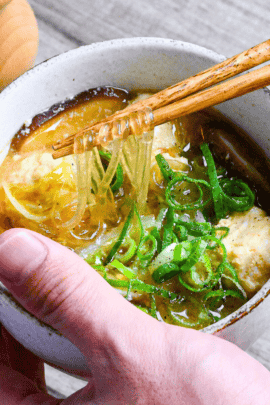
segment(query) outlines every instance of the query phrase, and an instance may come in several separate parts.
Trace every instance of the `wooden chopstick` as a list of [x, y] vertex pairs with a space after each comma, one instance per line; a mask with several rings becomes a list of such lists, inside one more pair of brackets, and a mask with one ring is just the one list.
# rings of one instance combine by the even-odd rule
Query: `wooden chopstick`
[[230, 80], [226, 82], [202, 91], [167, 106], [165, 106], [155, 111], [154, 115], [153, 126], [159, 125], [165, 122], [203, 109], [212, 106], [216, 105], [234, 98], [236, 98], [248, 93], [259, 89], [270, 84], [270, 64], [241, 76]]
[[[270, 66], [255, 70], [245, 75], [236, 78], [219, 85], [216, 84], [228, 79], [269, 60], [270, 60], [270, 39], [237, 55], [177, 84], [159, 92], [145, 100], [133, 104], [128, 107], [93, 125], [85, 128], [54, 145], [54, 149], [53, 158], [63, 157], [73, 153], [74, 136], [79, 136], [90, 130], [98, 132], [102, 125], [123, 117], [127, 117], [131, 113], [137, 110], [141, 110], [147, 107], [152, 109], [154, 115], [153, 126], [163, 123], [176, 118], [182, 115], [188, 114], [239, 96], [258, 89], [266, 85], [270, 84]], [[98, 137], [94, 141], [93, 146], [98, 145]], [[205, 88], [216, 85], [206, 91]]]

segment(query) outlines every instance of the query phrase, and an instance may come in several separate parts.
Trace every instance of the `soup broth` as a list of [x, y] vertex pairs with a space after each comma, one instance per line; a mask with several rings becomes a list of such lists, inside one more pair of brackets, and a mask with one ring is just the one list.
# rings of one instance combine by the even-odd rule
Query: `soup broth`
[[[260, 218], [262, 226], [267, 228], [267, 236], [270, 240], [269, 223], [263, 202], [269, 194], [269, 186], [265, 174], [269, 172], [269, 162], [261, 150], [240, 130], [214, 109], [208, 109], [162, 125], [147, 135], [150, 148], [149, 168], [139, 175], [141, 182], [134, 186], [134, 180], [125, 168], [125, 160], [122, 153], [110, 186], [104, 195], [98, 194], [98, 178], [93, 175], [98, 171], [105, 172], [112, 158], [111, 145], [93, 151], [93, 166], [90, 195], [94, 202], [87, 201], [86, 208], [77, 224], [71, 227], [65, 226], [76, 214], [79, 197], [77, 187], [78, 166], [75, 155], [55, 160], [51, 156], [51, 145], [82, 128], [102, 119], [125, 107], [131, 102], [147, 95], [130, 94], [126, 90], [104, 87], [87, 91], [70, 100], [54, 106], [25, 124], [13, 138], [9, 153], [2, 165], [1, 176], [1, 196], [0, 227], [1, 232], [13, 227], [23, 227], [39, 232], [72, 249], [82, 257], [114, 287], [138, 308], [164, 322], [199, 329], [227, 316], [238, 308], [259, 289], [269, 276], [270, 270], [262, 264], [263, 270], [261, 274], [249, 277], [248, 282], [242, 274], [243, 266], [235, 267], [228, 240], [232, 228], [238, 219], [253, 220], [254, 215]], [[130, 138], [128, 148], [132, 155], [133, 142], [143, 142], [134, 137]], [[143, 201], [137, 199], [143, 186], [148, 191]]]

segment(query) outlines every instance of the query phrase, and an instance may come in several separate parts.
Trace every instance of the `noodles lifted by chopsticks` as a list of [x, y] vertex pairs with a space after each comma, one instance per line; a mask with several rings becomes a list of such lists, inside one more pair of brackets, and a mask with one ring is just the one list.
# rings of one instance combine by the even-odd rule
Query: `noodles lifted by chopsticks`
[[[87, 207], [90, 211], [99, 203], [100, 210], [104, 210], [104, 214], [113, 215], [113, 211], [115, 210], [114, 197], [111, 187], [111, 183], [115, 175], [120, 164], [134, 189], [135, 199], [142, 212], [145, 205], [147, 196], [150, 177], [151, 154], [152, 150], [153, 137], [154, 131], [148, 132], [152, 118], [152, 111], [149, 109], [134, 113], [127, 121], [126, 119], [123, 126], [123, 119], [120, 124], [114, 123], [114, 131], [112, 131], [112, 139], [109, 144], [105, 135], [103, 140], [110, 154], [110, 160], [106, 169], [102, 163], [100, 152], [97, 147], [91, 148], [95, 135], [92, 133], [86, 133], [82, 136], [76, 137], [74, 143], [74, 152], [76, 157], [77, 175], [77, 191], [78, 197], [77, 208], [73, 218], [61, 225], [70, 230], [79, 224]], [[99, 135], [106, 132], [104, 128], [100, 128]], [[125, 137], [126, 133], [131, 131], [133, 135]]]

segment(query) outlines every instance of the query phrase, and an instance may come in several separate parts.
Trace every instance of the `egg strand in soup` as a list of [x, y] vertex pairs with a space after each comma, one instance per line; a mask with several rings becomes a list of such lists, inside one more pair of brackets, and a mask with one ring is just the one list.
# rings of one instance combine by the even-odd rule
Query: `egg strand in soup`
[[[2, 231], [11, 227], [25, 227], [41, 233], [76, 251], [114, 287], [138, 308], [161, 321], [199, 329], [225, 317], [239, 307], [258, 290], [269, 277], [270, 269], [262, 263], [262, 271], [257, 274], [248, 266], [241, 263], [241, 252], [237, 256], [231, 242], [238, 223], [256, 220], [256, 225], [264, 229], [266, 238], [270, 239], [269, 219], [264, 211], [253, 204], [260, 205], [260, 194], [264, 195], [268, 190], [256, 193], [252, 183], [260, 190], [260, 186], [265, 184], [260, 174], [260, 165], [264, 158], [255, 166], [245, 159], [226, 160], [227, 165], [220, 165], [215, 156], [215, 151], [226, 147], [238, 131], [212, 109], [159, 126], [152, 132], [140, 136], [132, 135], [124, 141], [117, 139], [106, 146], [83, 152], [78, 144], [77, 154], [54, 161], [51, 156], [50, 146], [58, 140], [123, 108], [129, 103], [147, 95], [133, 95], [124, 90], [107, 87], [90, 90], [37, 116], [23, 127], [13, 139], [9, 153], [2, 165], [1, 182], [2, 186], [1, 225]], [[238, 157], [236, 145], [225, 153]], [[258, 231], [253, 225], [250, 229], [250, 237]], [[267, 252], [257, 251], [253, 255], [266, 256]], [[233, 165], [237, 172], [227, 169]]]

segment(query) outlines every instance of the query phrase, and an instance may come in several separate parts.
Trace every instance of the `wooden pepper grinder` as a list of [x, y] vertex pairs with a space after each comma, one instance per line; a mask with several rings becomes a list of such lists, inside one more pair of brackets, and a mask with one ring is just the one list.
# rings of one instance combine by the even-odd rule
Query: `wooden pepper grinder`
[[0, 0], [0, 92], [10, 83], [34, 65], [38, 47], [38, 29], [36, 20], [33, 12], [30, 6], [26, 0]]

